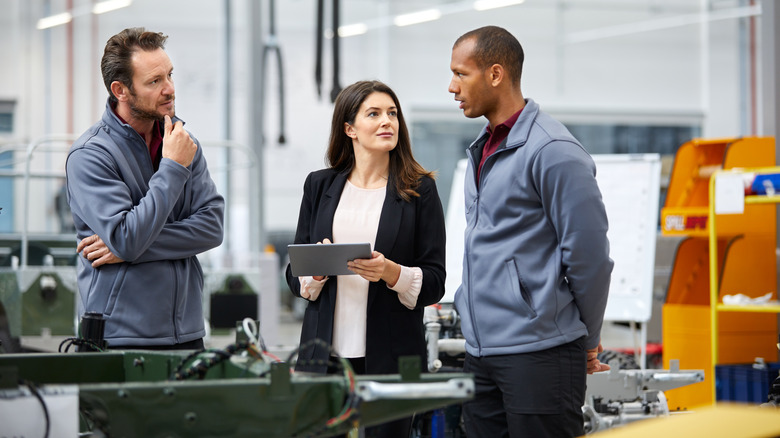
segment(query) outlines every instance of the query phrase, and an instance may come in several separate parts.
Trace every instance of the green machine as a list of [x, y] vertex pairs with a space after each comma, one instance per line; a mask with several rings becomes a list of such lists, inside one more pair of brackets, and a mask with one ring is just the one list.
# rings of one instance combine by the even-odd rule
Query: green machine
[[40, 336], [44, 335], [63, 336], [73, 336], [75, 332], [76, 274], [74, 266], [29, 266], [24, 268], [0, 268], [0, 315], [3, 319], [0, 323], [0, 332], [8, 337], [0, 347], [0, 351], [13, 351], [11, 343], [18, 344], [20, 336]]
[[[471, 376], [463, 373], [441, 374], [420, 374], [419, 358], [400, 358], [401, 373], [394, 375], [371, 375], [355, 376], [346, 364], [341, 375], [317, 375], [294, 372], [288, 362], [271, 359], [252, 344], [240, 342], [221, 350], [209, 350], [198, 353], [137, 351], [115, 352], [0, 355], [0, 436], [34, 436], [63, 428], [63, 424], [78, 424], [78, 435], [98, 437], [324, 437], [347, 433], [359, 426], [368, 426], [465, 401], [473, 396], [474, 384]], [[46, 405], [69, 395], [77, 408], [56, 411]], [[39, 430], [20, 430], [26, 423]]]

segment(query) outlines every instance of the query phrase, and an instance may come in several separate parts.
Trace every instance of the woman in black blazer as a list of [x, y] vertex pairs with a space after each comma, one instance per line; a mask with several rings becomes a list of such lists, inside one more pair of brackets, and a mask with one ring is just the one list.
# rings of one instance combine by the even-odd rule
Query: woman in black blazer
[[[445, 228], [443, 211], [432, 173], [424, 169], [413, 157], [408, 133], [397, 96], [387, 85], [377, 81], [360, 81], [345, 88], [336, 99], [327, 156], [329, 167], [309, 174], [306, 180], [294, 243], [348, 243], [369, 241], [373, 246], [372, 258], [350, 261], [349, 268], [358, 275], [327, 277], [293, 277], [289, 265], [286, 275], [292, 294], [308, 300], [300, 341], [302, 346], [316, 337], [331, 345], [339, 356], [348, 358], [358, 373], [373, 374], [397, 373], [399, 356], [418, 355], [424, 372], [427, 361], [423, 317], [423, 307], [439, 302], [444, 293], [445, 271]], [[327, 346], [315, 344], [299, 352], [296, 370], [327, 372], [330, 352]], [[411, 418], [367, 430], [367, 435], [400, 437], [408, 436]]]

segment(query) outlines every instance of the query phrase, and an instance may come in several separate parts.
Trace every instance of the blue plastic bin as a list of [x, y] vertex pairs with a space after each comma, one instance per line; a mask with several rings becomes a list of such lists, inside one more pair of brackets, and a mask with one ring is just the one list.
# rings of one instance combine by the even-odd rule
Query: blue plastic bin
[[716, 400], [721, 401], [730, 401], [760, 404], [766, 402], [770, 387], [780, 371], [780, 362], [766, 363], [764, 368], [754, 368], [753, 364], [725, 365], [716, 365]]

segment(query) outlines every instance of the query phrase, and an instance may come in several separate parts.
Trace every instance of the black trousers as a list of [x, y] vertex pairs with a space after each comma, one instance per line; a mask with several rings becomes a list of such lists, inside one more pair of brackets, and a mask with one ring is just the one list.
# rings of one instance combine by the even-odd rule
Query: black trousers
[[[411, 432], [413, 416], [400, 419], [365, 428], [365, 438], [408, 438]], [[366, 374], [365, 369], [365, 358], [348, 358], [353, 369], [356, 374], [361, 375]], [[340, 371], [335, 367], [329, 365], [328, 374], [333, 374]], [[337, 358], [331, 356], [330, 362], [334, 364], [339, 362]]]
[[582, 338], [573, 342], [546, 350], [536, 352], [508, 355], [476, 357], [466, 354], [463, 372], [475, 374], [475, 398], [463, 404], [463, 416], [467, 438], [538, 437], [565, 438], [584, 435], [584, 422], [582, 411], [585, 395], [587, 370], [584, 343]]

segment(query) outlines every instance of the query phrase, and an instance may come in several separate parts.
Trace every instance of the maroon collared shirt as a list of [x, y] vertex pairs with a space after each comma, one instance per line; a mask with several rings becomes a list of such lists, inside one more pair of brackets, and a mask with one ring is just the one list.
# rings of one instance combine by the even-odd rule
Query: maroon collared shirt
[[[153, 166], [155, 171], [159, 168], [159, 164], [161, 160], [161, 148], [163, 140], [161, 122], [155, 120], [151, 135], [152, 137], [150, 142], [148, 142], [148, 148]], [[128, 124], [116, 111], [113, 107], [112, 109], [119, 120], [124, 124]], [[147, 141], [146, 135], [137, 131], [145, 141]]]
[[521, 109], [504, 122], [498, 125], [493, 130], [488, 126], [487, 130], [491, 134], [483, 149], [481, 158], [477, 172], [477, 182], [479, 182], [479, 177], [483, 166], [488, 156], [492, 155], [507, 137], [512, 127], [516, 122], [523, 109]]

